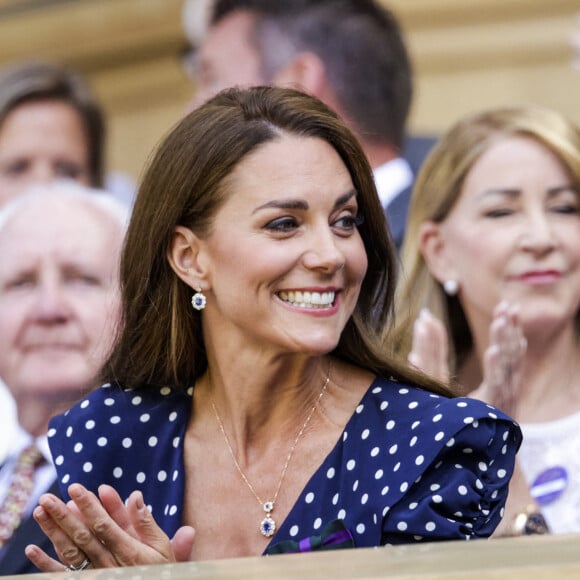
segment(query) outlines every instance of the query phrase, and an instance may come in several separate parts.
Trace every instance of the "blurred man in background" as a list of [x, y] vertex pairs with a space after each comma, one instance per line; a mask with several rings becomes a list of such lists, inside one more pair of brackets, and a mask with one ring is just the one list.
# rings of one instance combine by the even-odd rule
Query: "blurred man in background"
[[418, 139], [406, 159], [402, 153], [406, 146], [406, 125], [413, 94], [412, 67], [399, 24], [393, 14], [376, 0], [189, 0], [185, 1], [183, 16], [184, 26], [192, 47], [183, 61], [196, 83], [196, 92], [190, 104], [191, 109], [226, 87], [266, 84], [293, 86], [320, 98], [346, 120], [359, 139], [374, 170], [377, 187], [396, 245], [400, 247], [404, 233], [409, 199], [415, 171], [432, 143], [433, 139]]

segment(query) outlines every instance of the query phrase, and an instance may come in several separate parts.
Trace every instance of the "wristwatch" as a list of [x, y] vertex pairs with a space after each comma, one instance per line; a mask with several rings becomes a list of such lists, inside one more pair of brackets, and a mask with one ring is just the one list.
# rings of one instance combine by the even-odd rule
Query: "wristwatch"
[[536, 505], [531, 504], [515, 516], [512, 525], [511, 531], [513, 536], [544, 534], [550, 534], [550, 529], [543, 515]]

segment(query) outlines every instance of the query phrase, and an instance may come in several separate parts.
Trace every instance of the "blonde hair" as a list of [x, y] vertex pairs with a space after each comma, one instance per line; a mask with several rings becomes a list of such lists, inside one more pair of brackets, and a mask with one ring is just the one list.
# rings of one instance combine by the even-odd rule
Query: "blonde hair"
[[448, 130], [428, 156], [417, 178], [411, 200], [405, 238], [401, 253], [402, 274], [397, 292], [397, 305], [396, 326], [390, 338], [393, 350], [399, 355], [406, 357], [411, 349], [412, 326], [422, 308], [427, 307], [444, 322], [450, 337], [449, 360], [451, 374], [455, 374], [472, 350], [472, 337], [462, 308], [457, 297], [446, 296], [441, 285], [429, 271], [420, 249], [419, 230], [425, 221], [444, 222], [460, 195], [466, 176], [479, 158], [498, 140], [514, 136], [529, 137], [546, 147], [558, 158], [569, 174], [574, 189], [580, 192], [580, 130], [556, 111], [536, 106], [514, 106], [483, 111], [463, 118]]

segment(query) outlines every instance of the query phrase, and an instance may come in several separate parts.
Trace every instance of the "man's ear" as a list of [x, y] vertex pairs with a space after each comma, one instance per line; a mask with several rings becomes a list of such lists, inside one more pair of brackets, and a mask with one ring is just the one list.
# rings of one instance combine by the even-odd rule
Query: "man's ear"
[[448, 244], [440, 223], [432, 221], [427, 221], [422, 223], [419, 229], [419, 247], [428, 269], [434, 277], [442, 284], [447, 280], [452, 279], [456, 279], [453, 266], [450, 259]]
[[203, 243], [189, 228], [182, 226], [176, 226], [174, 230], [167, 256], [170, 265], [180, 279], [190, 286], [195, 289], [200, 288], [207, 289], [207, 273], [204, 262]]
[[294, 88], [320, 98], [326, 84], [326, 69], [322, 60], [313, 52], [305, 51], [297, 54], [283, 67], [278, 71], [272, 80], [274, 85]]

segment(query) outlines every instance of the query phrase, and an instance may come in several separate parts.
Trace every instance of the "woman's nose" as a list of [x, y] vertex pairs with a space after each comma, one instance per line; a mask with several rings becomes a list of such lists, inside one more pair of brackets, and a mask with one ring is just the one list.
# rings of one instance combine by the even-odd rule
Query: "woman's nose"
[[524, 231], [521, 237], [521, 245], [523, 249], [536, 252], [543, 253], [549, 252], [555, 248], [557, 244], [557, 238], [555, 234], [554, 225], [547, 214], [544, 212], [536, 212], [528, 217]]
[[339, 241], [336, 236], [328, 226], [317, 231], [315, 235], [311, 236], [310, 246], [304, 256], [304, 262], [306, 266], [311, 269], [319, 269], [328, 273], [332, 273], [344, 267], [345, 263], [345, 258], [344, 254], [340, 248]]

